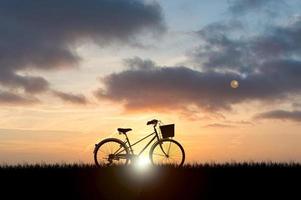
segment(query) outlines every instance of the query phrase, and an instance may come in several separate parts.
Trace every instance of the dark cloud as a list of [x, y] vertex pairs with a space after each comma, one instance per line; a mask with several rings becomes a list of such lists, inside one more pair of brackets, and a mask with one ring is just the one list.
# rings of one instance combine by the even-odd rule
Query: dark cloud
[[52, 92], [54, 95], [55, 96], [66, 102], [75, 104], [79, 104], [84, 105], [88, 103], [88, 101], [85, 96], [81, 94], [77, 94], [67, 93], [59, 91], [52, 91]]
[[89, 1], [83, 0], [28, 0], [24, 1], [20, 0], [1, 0], [0, 6], [0, 84], [9, 88], [23, 88], [25, 92], [34, 93], [41, 92], [48, 89], [48, 82], [41, 77], [25, 76], [18, 75], [18, 72], [26, 70], [29, 68], [46, 70], [63, 68], [76, 66], [80, 59], [75, 50], [78, 45], [85, 41], [89, 40], [101, 46], [110, 44], [116, 42], [123, 44], [128, 43], [133, 43], [137, 44], [136, 37], [139, 33], [143, 32], [152, 34], [161, 33], [164, 29], [164, 25], [162, 13], [160, 6], [156, 3], [147, 3], [137, 0], [93, 0]]
[[[301, 73], [301, 62], [294, 62], [283, 60], [281, 65], [279, 61], [276, 63], [264, 63], [264, 67], [260, 70], [248, 75], [247, 77], [231, 72], [225, 72], [207, 71], [203, 72], [191, 69], [187, 67], [181, 66], [166, 67], [153, 65], [154, 66], [145, 68], [145, 62], [149, 63], [149, 61], [145, 61], [134, 58], [135, 64], [140, 63], [141, 67], [136, 66], [131, 69], [109, 75], [103, 78], [102, 81], [105, 87], [97, 90], [96, 96], [101, 99], [107, 99], [118, 102], [123, 102], [127, 110], [163, 110], [186, 109], [190, 106], [196, 106], [201, 109], [213, 111], [222, 110], [230, 110], [233, 104], [241, 103], [246, 101], [257, 100], [270, 103], [276, 100], [286, 99], [289, 95], [301, 92], [301, 79], [299, 78]], [[238, 80], [240, 86], [236, 89], [231, 89], [230, 84], [231, 80]]]
[[[207, 25], [197, 32], [202, 42], [202, 44], [192, 53], [192, 58], [196, 64], [205, 70], [232, 71], [246, 75], [251, 72], [258, 70], [258, 67], [262, 67], [264, 62], [268, 63], [286, 60], [300, 60], [301, 46], [301, 18], [297, 17], [290, 13], [294, 17], [282, 16], [279, 20], [288, 22], [280, 25], [279, 21], [271, 21], [266, 22], [260, 18], [253, 17], [249, 18], [231, 18], [227, 20], [215, 22]], [[260, 7], [268, 7], [280, 13], [281, 9], [276, 9], [276, 5], [280, 6], [285, 3], [279, 0], [235, 0], [230, 2], [229, 10], [237, 10], [244, 13], [245, 9], [257, 9]], [[258, 16], [261, 12], [254, 10], [253, 14]], [[260, 23], [255, 25], [250, 25], [250, 21]]]
[[197, 33], [203, 42], [194, 52], [192, 56], [193, 60], [205, 70], [216, 70], [216, 69], [225, 71], [228, 70], [234, 70], [239, 72], [244, 71], [249, 71], [253, 63], [252, 55], [249, 48], [249, 42], [242, 38], [232, 37], [232, 35], [243, 29], [243, 25], [241, 22], [232, 20], [228, 22], [218, 22], [212, 23], [206, 26], [199, 31]]
[[299, 58], [301, 51], [301, 18], [299, 17], [290, 23], [286, 25], [280, 26], [273, 26], [269, 27], [267, 31], [262, 35], [251, 40], [254, 44], [252, 47], [254, 52], [256, 52], [258, 57], [262, 59], [271, 59], [284, 58], [282, 57], [289, 58], [298, 56]]
[[124, 63], [128, 69], [133, 70], [140, 70], [138, 69], [145, 70], [150, 70], [156, 66], [156, 65], [152, 60], [148, 59], [144, 60], [138, 57], [133, 57], [135, 58], [124, 59]]
[[235, 71], [239, 73], [248, 73], [256, 71], [260, 67], [264, 67], [263, 63], [275, 63], [276, 65], [283, 64], [284, 59], [293, 62], [300, 59], [301, 51], [301, 18], [297, 18], [294, 22], [284, 26], [269, 26], [265, 32], [252, 37], [234, 37], [237, 32], [233, 34], [234, 30], [238, 30], [239, 24], [233, 23], [224, 24], [220, 22], [208, 25], [198, 32], [199, 36], [203, 40], [205, 44], [196, 49], [193, 55], [193, 59], [202, 66], [203, 69], [210, 70]]
[[14, 93], [8, 92], [0, 91], [0, 104], [3, 105], [30, 105], [35, 104], [39, 102], [38, 99], [32, 97], [24, 96], [19, 95]]
[[256, 119], [270, 119], [287, 120], [301, 122], [301, 111], [297, 110], [293, 111], [277, 110], [273, 110], [275, 111], [272, 111], [261, 113], [255, 116]]
[[[4, 73], [0, 75], [0, 84], [2, 84], [4, 86], [15, 89], [16, 88], [22, 87], [26, 93], [34, 94], [46, 91], [49, 89], [49, 85], [48, 81], [41, 77], [32, 76], [26, 75], [28, 76], [22, 76], [17, 74], [11, 73], [9, 73], [7, 74]], [[1, 68], [0, 70], [1, 72]]]

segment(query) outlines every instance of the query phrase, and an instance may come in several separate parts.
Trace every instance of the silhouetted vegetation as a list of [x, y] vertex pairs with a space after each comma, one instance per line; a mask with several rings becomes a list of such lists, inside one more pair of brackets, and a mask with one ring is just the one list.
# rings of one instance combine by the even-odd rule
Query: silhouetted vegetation
[[76, 164], [56, 165], [46, 165], [42, 164], [32, 165], [0, 166], [1, 194], [13, 199], [21, 198], [26, 199], [137, 199], [241, 199], [252, 198], [260, 199], [265, 198], [269, 199], [282, 197], [284, 199], [289, 199], [300, 196], [299, 182], [301, 177], [301, 165], [294, 163], [277, 164], [275, 163], [237, 163], [213, 164], [202, 164], [186, 165], [180, 168], [176, 168], [169, 166], [152, 167], [140, 169], [133, 165], [122, 167], [107, 167], [97, 168], [93, 165]]

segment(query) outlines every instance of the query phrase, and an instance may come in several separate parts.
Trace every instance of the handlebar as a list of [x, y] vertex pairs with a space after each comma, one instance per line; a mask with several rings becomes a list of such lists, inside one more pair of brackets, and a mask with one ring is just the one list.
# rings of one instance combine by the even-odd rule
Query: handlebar
[[152, 120], [147, 122], [147, 125], [155, 125], [156, 126], [159, 121], [155, 119]]

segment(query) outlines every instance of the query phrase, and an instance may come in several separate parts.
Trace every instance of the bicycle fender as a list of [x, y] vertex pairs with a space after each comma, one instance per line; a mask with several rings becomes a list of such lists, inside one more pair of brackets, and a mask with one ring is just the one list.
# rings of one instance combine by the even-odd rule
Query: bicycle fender
[[95, 154], [98, 148], [99, 144], [98, 142], [97, 145], [96, 143], [93, 151], [93, 154]]

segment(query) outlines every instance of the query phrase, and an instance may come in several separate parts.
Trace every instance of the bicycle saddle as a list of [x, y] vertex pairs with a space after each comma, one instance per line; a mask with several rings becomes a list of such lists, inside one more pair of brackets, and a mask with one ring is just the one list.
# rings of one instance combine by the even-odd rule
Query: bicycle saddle
[[130, 128], [119, 128], [117, 129], [119, 133], [120, 132], [124, 134], [127, 132], [133, 130]]

